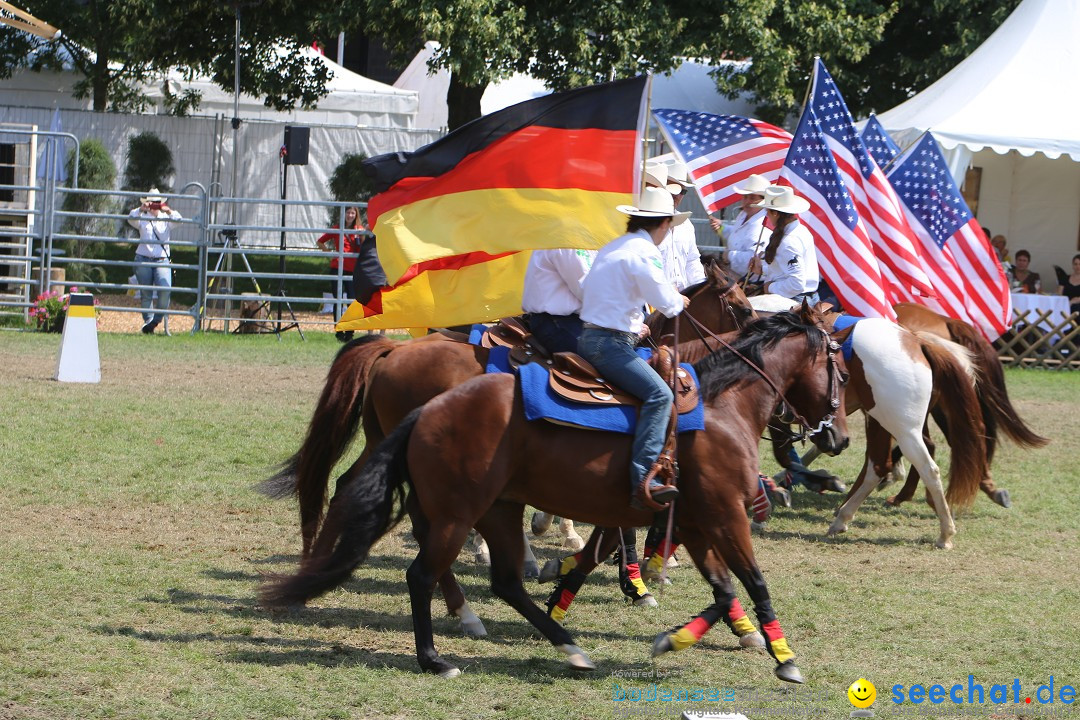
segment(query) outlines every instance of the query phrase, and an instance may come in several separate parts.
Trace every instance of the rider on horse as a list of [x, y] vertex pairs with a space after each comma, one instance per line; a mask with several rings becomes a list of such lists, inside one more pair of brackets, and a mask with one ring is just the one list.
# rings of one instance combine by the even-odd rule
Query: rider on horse
[[657, 460], [662, 449], [673, 402], [673, 392], [634, 350], [644, 326], [643, 306], [648, 303], [670, 318], [684, 310], [689, 301], [666, 280], [658, 247], [673, 224], [684, 222], [690, 213], [676, 213], [671, 193], [657, 188], [645, 188], [639, 206], [620, 205], [615, 209], [629, 216], [627, 232], [600, 250], [585, 281], [582, 313], [584, 328], [579, 344], [579, 353], [595, 366], [607, 379], [642, 400], [634, 439], [631, 466], [631, 493], [636, 507], [644, 508], [648, 497], [661, 504], [674, 500], [679, 490], [655, 479]]
[[549, 353], [564, 352], [576, 352], [578, 340], [582, 329], [580, 314], [583, 291], [582, 284], [596, 255], [596, 251], [575, 249], [551, 249], [533, 251], [525, 276], [522, 302], [523, 310], [529, 314], [528, 322], [531, 332]]

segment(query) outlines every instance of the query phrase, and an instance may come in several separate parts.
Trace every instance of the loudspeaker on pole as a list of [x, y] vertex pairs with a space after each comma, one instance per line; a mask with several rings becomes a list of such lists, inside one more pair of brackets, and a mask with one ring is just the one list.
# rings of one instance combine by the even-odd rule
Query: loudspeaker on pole
[[93, 296], [89, 293], [71, 293], [62, 335], [62, 340], [54, 379], [64, 382], [100, 383], [100, 361], [97, 334], [96, 314], [93, 302]]
[[286, 126], [284, 130], [285, 165], [308, 165], [310, 127], [305, 126]]

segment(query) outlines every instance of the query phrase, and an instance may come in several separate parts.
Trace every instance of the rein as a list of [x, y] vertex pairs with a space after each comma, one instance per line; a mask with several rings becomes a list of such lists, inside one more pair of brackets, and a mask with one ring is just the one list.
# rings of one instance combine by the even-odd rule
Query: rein
[[[828, 368], [828, 391], [830, 406], [834, 411], [828, 414], [814, 427], [800, 414], [793, 407], [777, 384], [768, 373], [722, 338], [707, 328], [691, 316], [687, 316], [699, 334], [706, 334], [733, 353], [760, 375], [778, 396], [783, 407], [783, 415], [780, 421], [788, 424], [797, 423], [804, 432], [796, 435], [794, 439], [799, 440], [819, 433], [826, 428], [831, 427], [836, 418], [836, 411], [840, 405], [840, 373], [835, 354], [840, 351], [840, 345], [831, 338], [828, 332], [821, 328], [817, 328], [825, 338]], [[702, 335], [703, 342], [709, 347], [708, 343]]]

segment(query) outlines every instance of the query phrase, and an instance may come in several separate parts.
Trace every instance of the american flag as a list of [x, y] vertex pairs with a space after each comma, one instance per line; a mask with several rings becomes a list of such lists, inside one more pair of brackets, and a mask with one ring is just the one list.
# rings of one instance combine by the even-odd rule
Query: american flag
[[[888, 173], [888, 177], [898, 194], [911, 225], [922, 241], [926, 258], [943, 269], [942, 276], [951, 282], [939, 288], [939, 300], [952, 306], [942, 309], [948, 314], [969, 321], [993, 342], [1009, 327], [1011, 320], [1011, 297], [1004, 272], [984, 233], [967, 206], [952, 177], [937, 142], [930, 133], [926, 133], [914, 146], [898, 158]], [[952, 312], [957, 306], [962, 307], [968, 317]]]
[[871, 114], [868, 119], [861, 134], [862, 139], [869, 153], [881, 168], [885, 168], [896, 157], [900, 154], [900, 149], [877, 119], [875, 115]]
[[780, 179], [789, 184], [812, 204], [810, 210], [801, 214], [800, 219], [813, 236], [822, 275], [849, 313], [865, 317], [882, 317], [896, 321], [896, 317], [884, 287], [880, 268], [868, 235], [834, 158], [826, 143], [826, 139], [812, 105], [807, 104], [790, 147]]
[[654, 114], [662, 131], [670, 144], [686, 164], [704, 205], [709, 212], [714, 212], [730, 204], [739, 197], [730, 188], [752, 174], [760, 174], [774, 183], [778, 177], [792, 136], [782, 129], [764, 122], [738, 116], [668, 109], [657, 109]]
[[893, 302], [924, 302], [924, 298], [935, 295], [934, 283], [920, 253], [912, 230], [908, 225], [896, 195], [883, 173], [868, 152], [854, 125], [853, 119], [840, 93], [821, 60], [817, 58], [808, 105], [814, 112], [859, 215], [867, 230]]

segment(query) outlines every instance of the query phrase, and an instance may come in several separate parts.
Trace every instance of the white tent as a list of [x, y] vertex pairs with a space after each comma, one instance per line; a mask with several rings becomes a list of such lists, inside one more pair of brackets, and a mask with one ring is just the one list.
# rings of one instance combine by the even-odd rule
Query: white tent
[[[714, 81], [708, 74], [712, 66], [694, 61], [685, 61], [670, 74], [654, 76], [651, 104], [654, 108], [666, 107], [722, 114], [753, 115], [753, 106], [745, 95], [732, 101], [718, 94]], [[419, 94], [419, 107], [416, 120], [418, 128], [445, 128], [447, 124], [446, 96], [449, 85], [449, 73], [444, 69], [430, 75], [427, 63], [439, 45], [429, 40], [413, 59], [394, 84], [395, 88], [413, 90]], [[481, 99], [481, 112], [485, 115], [517, 103], [551, 93], [542, 81], [523, 74], [516, 74], [506, 80], [490, 85]]]
[[1024, 0], [1000, 28], [963, 62], [920, 94], [877, 118], [902, 147], [909, 145], [924, 131], [930, 130], [952, 159], [951, 165], [961, 181], [968, 165], [982, 169], [976, 214], [981, 224], [1007, 237], [1010, 253], [1025, 247], [1033, 253], [1032, 267], [1043, 276], [1044, 290], [1054, 291], [1052, 264], [1066, 266], [1077, 248], [1080, 229], [1080, 163], [1080, 95], [1073, 91], [1070, 83], [1080, 75], [1080, 0]]
[[[239, 107], [241, 119], [283, 121], [298, 124], [312, 124], [383, 128], [414, 128], [418, 101], [417, 92], [398, 89], [354, 73], [311, 49], [305, 48], [301, 53], [325, 65], [332, 75], [328, 85], [328, 94], [311, 109], [298, 108], [292, 111], [277, 111], [266, 107], [261, 99], [241, 93]], [[62, 110], [90, 110], [92, 105], [90, 98], [79, 100], [73, 97], [72, 88], [81, 76], [70, 67], [61, 72], [18, 70], [10, 78], [0, 81], [0, 106], [58, 108]], [[168, 77], [140, 88], [151, 101], [148, 114], [164, 114], [163, 87], [167, 82], [174, 94], [189, 89], [198, 90], [202, 96], [200, 107], [192, 112], [192, 116], [234, 115], [234, 100], [232, 92], [215, 84], [207, 77], [197, 77], [187, 81], [178, 72], [171, 72]]]

